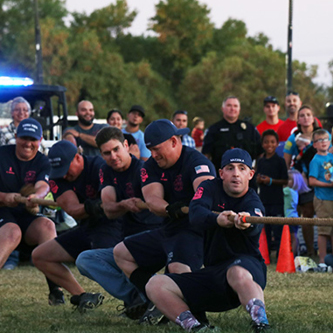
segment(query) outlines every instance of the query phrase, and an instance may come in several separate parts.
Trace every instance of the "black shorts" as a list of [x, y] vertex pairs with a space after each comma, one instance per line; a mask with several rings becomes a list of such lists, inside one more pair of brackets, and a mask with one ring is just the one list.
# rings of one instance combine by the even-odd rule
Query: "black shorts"
[[205, 268], [193, 273], [173, 274], [167, 274], [178, 286], [181, 290], [188, 306], [194, 312], [204, 311], [215, 312], [221, 312], [236, 308], [241, 304], [237, 295], [230, 286], [227, 281], [227, 272], [229, 268], [236, 265], [244, 268], [250, 272], [253, 277], [253, 280], [260, 285], [263, 290], [266, 285], [266, 267], [264, 263], [250, 256], [243, 255], [245, 256], [240, 256], [236, 259], [230, 260], [222, 264]]
[[19, 209], [12, 209], [8, 207], [1, 207], [0, 210], [0, 228], [7, 223], [11, 222], [17, 224], [20, 228], [23, 236], [32, 222], [39, 217], [43, 217], [43, 215], [41, 214], [35, 215], [31, 214], [27, 211], [22, 209], [18, 210]]
[[189, 230], [181, 230], [176, 234], [172, 236], [165, 236], [163, 228], [160, 228], [148, 231], [135, 235], [127, 237], [123, 242], [140, 267], [148, 267], [153, 271], [157, 271], [171, 263], [176, 262], [182, 263], [188, 265], [192, 271], [198, 270], [201, 268], [203, 261], [203, 238], [199, 235]]
[[108, 223], [90, 227], [86, 224], [80, 225], [63, 233], [54, 239], [75, 259], [76, 259], [80, 253], [86, 250], [102, 248], [108, 248], [113, 247], [123, 239], [123, 235], [121, 226], [119, 222], [111, 221]]
[[46, 217], [41, 214], [34, 215], [30, 213], [24, 209], [19, 209], [7, 207], [0, 207], [0, 228], [6, 224], [11, 222], [16, 224], [20, 227], [22, 234], [22, 238], [20, 243], [17, 248], [18, 249], [26, 253], [30, 253], [35, 246], [31, 246], [27, 245], [24, 241], [24, 236], [28, 228], [32, 223], [35, 219], [42, 217]]
[[298, 204], [301, 205], [305, 204], [309, 202], [313, 202], [314, 198], [314, 190], [312, 189], [311, 191], [303, 193], [299, 195], [299, 200]]

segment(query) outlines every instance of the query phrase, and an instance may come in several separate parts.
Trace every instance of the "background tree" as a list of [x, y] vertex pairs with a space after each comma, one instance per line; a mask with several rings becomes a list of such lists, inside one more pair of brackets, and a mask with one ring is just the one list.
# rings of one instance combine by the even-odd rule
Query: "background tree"
[[199, 62], [204, 50], [204, 46], [212, 39], [213, 25], [210, 21], [208, 15], [210, 11], [206, 5], [202, 5], [196, 0], [167, 0], [166, 2], [160, 1], [156, 6], [156, 14], [151, 20], [151, 29], [158, 34], [158, 40], [162, 48], [161, 56], [162, 55], [159, 71], [162, 72], [163, 76], [170, 80], [172, 84], [179, 85], [187, 69], [191, 66]]
[[[150, 22], [150, 30], [155, 32], [156, 36], [133, 36], [126, 30], [132, 25], [137, 13], [129, 8], [125, 0], [118, 0], [103, 8], [94, 11], [90, 14], [76, 12], [69, 14], [65, 7], [65, 0], [38, 0], [42, 40], [44, 79], [46, 84], [59, 84], [67, 87], [67, 99], [70, 111], [74, 114], [78, 100], [89, 99], [94, 103], [97, 117], [104, 118], [109, 109], [115, 107], [127, 111], [132, 104], [142, 104], [147, 111], [146, 123], [158, 118], [169, 118], [177, 108], [187, 109], [190, 117], [203, 116], [207, 126], [221, 118], [220, 108], [222, 100], [229, 95], [237, 95], [241, 101], [241, 118], [248, 117], [255, 125], [264, 119], [262, 100], [268, 95], [275, 95], [283, 105], [285, 93], [285, 54], [271, 45], [268, 37], [261, 33], [249, 37], [245, 22], [229, 18], [220, 28], [215, 28], [208, 17], [210, 10], [197, 0], [162, 0], [156, 6], [156, 13]], [[0, 0], [0, 73], [35, 77], [35, 65], [34, 18], [32, 0]], [[313, 105], [319, 116], [324, 114], [326, 101], [333, 101], [333, 87], [326, 88], [315, 83], [317, 68], [295, 60], [293, 64], [293, 77], [294, 89], [300, 93], [303, 102]], [[333, 60], [329, 66], [333, 77]], [[281, 116], [285, 116], [282, 105]]]

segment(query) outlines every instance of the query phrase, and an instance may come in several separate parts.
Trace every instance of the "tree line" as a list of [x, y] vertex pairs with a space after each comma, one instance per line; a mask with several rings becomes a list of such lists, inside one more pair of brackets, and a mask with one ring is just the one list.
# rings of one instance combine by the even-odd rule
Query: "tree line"
[[[146, 123], [158, 118], [170, 118], [175, 109], [186, 109], [189, 113], [189, 119], [195, 116], [202, 116], [208, 125], [220, 119], [221, 115], [220, 109], [222, 98], [232, 95], [238, 96], [242, 104], [241, 115], [256, 124], [264, 119], [262, 100], [268, 95], [275, 95], [282, 103], [286, 92], [285, 84], [286, 76], [285, 53], [272, 47], [268, 37], [262, 33], [249, 37], [246, 25], [242, 20], [229, 19], [218, 29], [210, 20], [208, 7], [196, 0], [165, 0], [157, 3], [155, 16], [150, 19], [150, 30], [154, 32], [154, 36], [134, 36], [127, 32], [137, 14], [136, 10], [131, 10], [125, 0], [119, 0], [90, 14], [67, 11], [65, 0], [38, 0], [42, 41], [44, 84], [65, 85], [70, 113], [74, 115], [77, 102], [83, 99], [93, 101], [97, 118], [104, 118], [110, 108], [117, 108], [126, 112], [132, 104], [142, 104], [146, 110]], [[0, 74], [35, 77], [35, 36], [33, 0], [0, 0]], [[324, 87], [313, 82], [317, 74], [317, 66], [310, 66], [305, 63], [293, 60], [293, 89], [299, 93], [304, 103], [312, 104], [318, 116], [324, 115], [326, 102], [333, 101], [333, 87]], [[333, 77], [333, 59], [329, 65]], [[285, 116], [282, 107], [281, 116]]]

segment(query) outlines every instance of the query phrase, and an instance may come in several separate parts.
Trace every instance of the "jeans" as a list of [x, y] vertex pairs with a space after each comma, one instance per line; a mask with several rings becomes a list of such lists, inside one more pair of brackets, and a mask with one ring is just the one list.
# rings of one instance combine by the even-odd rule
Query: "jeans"
[[140, 294], [133, 284], [128, 279], [117, 265], [114, 259], [113, 252], [113, 248], [109, 248], [105, 249], [95, 249], [81, 252], [76, 261], [76, 265], [81, 274], [100, 284], [107, 292], [116, 298], [124, 301], [125, 305], [130, 305], [141, 296], [142, 300], [142, 303], [146, 301], [144, 296]]

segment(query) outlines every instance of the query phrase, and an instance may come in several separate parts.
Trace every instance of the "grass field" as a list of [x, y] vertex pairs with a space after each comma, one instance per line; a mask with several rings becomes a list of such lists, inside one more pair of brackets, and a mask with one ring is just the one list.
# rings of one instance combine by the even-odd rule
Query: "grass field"
[[[101, 333], [110, 332], [114, 333], [131, 332], [137, 333], [142, 332], [180, 332], [184, 331], [172, 324], [156, 327], [139, 326], [136, 322], [120, 317], [116, 307], [121, 303], [105, 293], [99, 285], [81, 276], [75, 267], [71, 266], [72, 270], [77, 278], [87, 291], [96, 292], [102, 292], [106, 296], [103, 305], [94, 311], [81, 315], [78, 311], [74, 311], [69, 302], [69, 296], [66, 292], [66, 305], [57, 307], [50, 307], [47, 302], [48, 291], [45, 279], [41, 273], [29, 265], [24, 265], [12, 271], [0, 271], [0, 333], [29, 332], [57, 332], [80, 333], [84, 332]], [[265, 293], [265, 297], [268, 316], [272, 328], [271, 332], [300, 333], [324, 333], [333, 332], [333, 273], [311, 273], [283, 274], [275, 272], [275, 265], [269, 265], [268, 270], [268, 283]], [[209, 313], [208, 317], [213, 325], [220, 327], [223, 333], [250, 332], [249, 323], [249, 315], [241, 308], [224, 313]]]

